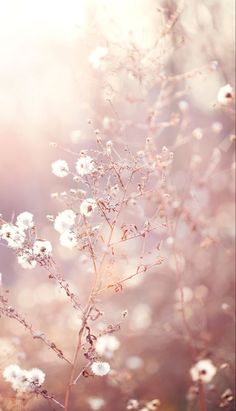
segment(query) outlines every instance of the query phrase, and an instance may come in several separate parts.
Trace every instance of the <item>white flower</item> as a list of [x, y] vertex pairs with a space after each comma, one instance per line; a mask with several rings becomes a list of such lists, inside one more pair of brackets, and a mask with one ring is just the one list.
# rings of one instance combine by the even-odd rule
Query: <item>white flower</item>
[[93, 364], [91, 366], [92, 372], [97, 376], [104, 376], [109, 373], [110, 369], [110, 367], [109, 363], [105, 362], [101, 362], [97, 361], [99, 362], [93, 362]]
[[45, 373], [38, 368], [34, 368], [29, 371], [22, 369], [17, 365], [12, 364], [4, 369], [3, 376], [6, 380], [12, 384], [12, 388], [16, 391], [24, 393], [31, 393], [37, 390], [35, 389], [39, 387], [43, 384], [45, 378]]
[[92, 397], [87, 400], [89, 405], [91, 408], [91, 409], [95, 411], [100, 410], [100, 408], [101, 408], [106, 404], [103, 398], [96, 397]]
[[99, 336], [96, 342], [95, 348], [96, 352], [100, 355], [104, 355], [111, 356], [111, 354], [119, 348], [120, 344], [119, 340], [114, 336], [112, 335], [104, 335], [100, 337]]
[[28, 370], [26, 376], [28, 381], [36, 386], [40, 386], [44, 383], [45, 379], [45, 373], [40, 369], [36, 368], [32, 368], [29, 372]]
[[70, 230], [75, 223], [76, 217], [76, 215], [74, 211], [70, 209], [67, 209], [62, 212], [59, 213], [55, 219], [54, 223], [54, 227], [57, 232], [62, 233], [65, 231]]
[[96, 171], [96, 168], [93, 159], [89, 156], [84, 155], [86, 156], [82, 156], [77, 160], [76, 165], [76, 170], [79, 175], [82, 176], [90, 174]]
[[227, 84], [219, 89], [217, 97], [218, 103], [222, 105], [227, 105], [232, 101], [233, 97], [233, 89], [230, 84]]
[[76, 234], [72, 231], [66, 231], [60, 235], [60, 244], [65, 247], [70, 248], [72, 248], [76, 246], [77, 244], [77, 239]]
[[101, 66], [102, 62], [104, 58], [107, 54], [108, 53], [108, 49], [105, 47], [103, 47], [99, 46], [98, 48], [97, 46], [95, 50], [93, 50], [88, 59], [91, 64], [94, 67], [92, 68], [99, 69]]
[[52, 251], [52, 246], [50, 242], [46, 240], [37, 240], [34, 242], [33, 249], [33, 254], [37, 257], [43, 258], [48, 257], [51, 255]]
[[92, 214], [95, 209], [97, 205], [96, 206], [96, 201], [92, 198], [87, 198], [81, 203], [80, 208], [80, 212], [83, 216], [88, 217]]
[[37, 262], [33, 257], [32, 250], [31, 250], [27, 249], [29, 250], [24, 250], [24, 252], [20, 255], [18, 255], [17, 259], [19, 264], [23, 267], [22, 268], [28, 269], [32, 269], [36, 267]]
[[12, 382], [20, 376], [22, 375], [22, 371], [20, 367], [18, 365], [14, 364], [8, 366], [4, 369], [3, 374], [4, 379], [8, 382]]
[[193, 290], [188, 287], [183, 287], [182, 289], [178, 288], [175, 293], [175, 298], [177, 301], [181, 301], [183, 298], [183, 302], [187, 303], [191, 301], [193, 298]]
[[62, 177], [60, 178], [67, 176], [69, 172], [69, 168], [67, 162], [64, 160], [57, 160], [51, 164], [52, 173], [58, 177]]
[[201, 381], [204, 383], [208, 383], [212, 380], [215, 375], [217, 371], [217, 369], [214, 365], [211, 360], [207, 359], [205, 359], [198, 361], [190, 370], [190, 374], [193, 381]]
[[25, 240], [25, 233], [18, 227], [11, 224], [6, 223], [1, 226], [0, 233], [0, 237], [5, 240], [7, 241], [9, 247], [16, 249], [22, 247]]
[[23, 230], [25, 230], [34, 226], [33, 218], [33, 214], [29, 212], [25, 211], [27, 212], [23, 212], [18, 215], [16, 221], [16, 225]]

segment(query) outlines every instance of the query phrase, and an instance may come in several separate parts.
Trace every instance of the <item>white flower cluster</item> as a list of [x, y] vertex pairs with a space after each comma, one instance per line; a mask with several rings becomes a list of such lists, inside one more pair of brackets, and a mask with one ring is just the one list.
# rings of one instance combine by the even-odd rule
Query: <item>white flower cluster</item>
[[55, 217], [54, 226], [55, 230], [59, 232], [60, 234], [60, 241], [61, 245], [68, 248], [72, 248], [76, 246], [77, 242], [77, 238], [75, 233], [74, 230], [73, 231], [76, 219], [76, 214], [73, 210], [69, 209], [66, 209], [58, 214], [56, 218]]
[[45, 240], [36, 240], [31, 246], [27, 241], [27, 230], [34, 228], [33, 215], [29, 212], [22, 212], [17, 216], [15, 225], [12, 223], [5, 223], [1, 226], [0, 231], [0, 239], [5, 240], [10, 248], [16, 249], [18, 262], [23, 268], [30, 269], [35, 267], [37, 263], [37, 260], [41, 260], [50, 257], [52, 252], [52, 246], [50, 242]]
[[69, 167], [66, 161], [64, 160], [57, 160], [51, 164], [52, 173], [58, 177], [62, 178], [67, 176], [69, 173]]
[[[85, 154], [82, 152], [75, 165], [76, 171], [80, 176], [85, 176], [93, 173], [97, 170], [96, 167], [94, 160], [90, 156]], [[51, 164], [51, 169], [53, 174], [61, 178], [66, 177], [69, 173], [69, 167], [66, 161], [60, 159], [55, 161]]]
[[196, 382], [199, 381], [204, 382], [202, 383], [207, 383], [211, 382], [217, 371], [217, 369], [214, 365], [211, 360], [207, 359], [204, 359], [199, 361], [190, 369], [190, 373], [192, 380]]
[[11, 383], [13, 389], [18, 392], [25, 393], [32, 393], [37, 391], [37, 389], [41, 387], [45, 380], [45, 373], [41, 370], [37, 368], [32, 368], [31, 370], [27, 370], [21, 369], [17, 364], [12, 364], [5, 368], [3, 372], [3, 376], [6, 381]]
[[85, 217], [90, 217], [93, 212], [97, 206], [96, 202], [97, 201], [92, 198], [88, 198], [84, 200], [83, 201], [80, 206], [80, 213]]

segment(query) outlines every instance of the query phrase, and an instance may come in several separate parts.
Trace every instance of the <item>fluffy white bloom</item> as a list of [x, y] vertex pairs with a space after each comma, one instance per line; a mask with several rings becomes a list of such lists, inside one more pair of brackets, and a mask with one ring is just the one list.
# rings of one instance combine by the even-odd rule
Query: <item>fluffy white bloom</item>
[[3, 372], [3, 376], [5, 380], [11, 383], [14, 390], [19, 392], [26, 393], [31, 393], [35, 391], [39, 387], [42, 385], [45, 379], [45, 373], [37, 368], [33, 368], [29, 371], [22, 369], [17, 365], [13, 364], [5, 368]]
[[52, 173], [58, 177], [62, 177], [60, 178], [67, 176], [69, 172], [69, 168], [67, 162], [64, 160], [57, 160], [51, 164]]
[[37, 262], [33, 257], [32, 250], [24, 250], [24, 252], [20, 255], [18, 255], [17, 259], [19, 264], [23, 267], [21, 268], [30, 269], [35, 268]]
[[222, 105], [227, 105], [232, 101], [233, 97], [233, 89], [230, 84], [227, 84], [219, 89], [217, 97], [218, 103]]
[[106, 403], [105, 402], [103, 398], [97, 397], [92, 397], [87, 400], [89, 405], [90, 406], [92, 410], [96, 411], [101, 409], [101, 408], [105, 406]]
[[76, 234], [72, 231], [66, 231], [60, 235], [60, 244], [65, 247], [70, 248], [72, 248], [76, 246], [77, 244], [77, 239]]
[[50, 242], [46, 240], [36, 240], [33, 246], [33, 254], [37, 257], [43, 258], [48, 257], [51, 255], [52, 251], [52, 246]]
[[96, 206], [96, 201], [92, 198], [87, 198], [81, 203], [80, 208], [80, 212], [83, 216], [88, 217], [92, 214], [95, 209], [97, 205]]
[[16, 221], [16, 225], [23, 230], [25, 230], [34, 226], [33, 218], [33, 214], [29, 212], [25, 211], [27, 212], [23, 212], [18, 215]]
[[22, 375], [22, 371], [20, 367], [18, 365], [14, 364], [8, 366], [4, 369], [3, 374], [4, 379], [8, 382], [12, 382], [20, 376]]
[[101, 362], [97, 361], [99, 362], [93, 362], [93, 364], [91, 366], [92, 372], [97, 376], [104, 376], [109, 373], [110, 369], [110, 367], [109, 363], [105, 362]]
[[30, 369], [32, 370], [27, 371], [27, 375], [26, 373], [27, 379], [28, 381], [36, 386], [40, 386], [44, 383], [45, 379], [45, 374], [41, 369], [35, 368]]
[[103, 335], [97, 339], [95, 347], [96, 351], [99, 355], [104, 355], [109, 356], [115, 351], [119, 348], [120, 344], [119, 340], [114, 336], [112, 335]]
[[217, 371], [217, 369], [214, 365], [211, 360], [207, 359], [205, 359], [198, 361], [190, 370], [190, 374], [193, 381], [197, 381], [201, 380], [203, 383], [207, 383], [211, 382]]
[[96, 171], [96, 167], [94, 162], [92, 158], [90, 156], [84, 155], [79, 158], [76, 163], [76, 170], [79, 175], [82, 176], [90, 174]]
[[59, 233], [63, 233], [65, 231], [70, 230], [75, 223], [76, 217], [76, 215], [74, 211], [70, 209], [66, 209], [58, 214], [56, 218], [55, 217], [54, 226], [55, 230], [59, 232]]
[[98, 69], [101, 67], [102, 62], [104, 58], [107, 54], [108, 53], [108, 49], [105, 47], [104, 47], [98, 46], [100, 47], [96, 47], [96, 49], [92, 51], [92, 52], [89, 57], [89, 61], [93, 67], [93, 68]]
[[0, 238], [1, 238], [7, 241], [9, 247], [14, 248], [14, 249], [21, 248], [25, 240], [25, 233], [18, 227], [11, 224], [6, 223], [1, 226], [0, 233]]

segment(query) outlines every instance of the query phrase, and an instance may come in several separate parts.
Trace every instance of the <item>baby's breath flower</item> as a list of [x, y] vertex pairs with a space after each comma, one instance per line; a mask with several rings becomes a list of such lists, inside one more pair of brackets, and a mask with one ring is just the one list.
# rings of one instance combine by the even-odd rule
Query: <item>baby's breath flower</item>
[[66, 209], [58, 214], [56, 218], [55, 217], [54, 226], [55, 230], [59, 232], [59, 233], [63, 233], [65, 231], [70, 230], [75, 223], [76, 217], [76, 215], [74, 211], [70, 209]]
[[51, 255], [52, 251], [52, 246], [50, 242], [46, 240], [36, 240], [33, 246], [33, 253], [35, 257], [42, 258], [48, 257]]
[[82, 176], [90, 174], [96, 171], [95, 163], [91, 157], [87, 155], [83, 155], [77, 160], [76, 165], [76, 170], [79, 175]]
[[217, 369], [214, 365], [211, 360], [207, 359], [205, 359], [198, 361], [190, 370], [190, 374], [193, 381], [202, 381], [203, 383], [207, 383], [211, 382], [217, 371]]
[[87, 217], [91, 216], [91, 215], [95, 209], [97, 205], [96, 206], [96, 201], [92, 198], [87, 198], [81, 203], [80, 208], [80, 212], [83, 216]]
[[16, 220], [16, 224], [20, 229], [25, 230], [34, 226], [33, 218], [33, 214], [29, 212], [25, 211], [27, 212], [23, 212], [18, 215]]
[[233, 89], [230, 84], [227, 84], [219, 89], [217, 97], [218, 103], [222, 105], [227, 105], [232, 102], [233, 96]]
[[51, 164], [52, 173], [58, 177], [60, 177], [62, 178], [68, 175], [69, 171], [69, 168], [67, 162], [64, 160], [57, 160]]
[[65, 247], [70, 248], [74, 248], [77, 244], [77, 239], [76, 234], [72, 231], [71, 231], [67, 230], [69, 231], [64, 231], [60, 236], [60, 244]]
[[97, 361], [98, 362], [93, 362], [93, 364], [91, 366], [92, 372], [97, 376], [104, 376], [108, 374], [110, 370], [110, 366], [109, 363], [105, 362], [101, 362]]
[[12, 382], [16, 379], [21, 375], [22, 375], [22, 371], [20, 367], [18, 365], [14, 364], [8, 366], [4, 369], [3, 374], [4, 379], [8, 382]]

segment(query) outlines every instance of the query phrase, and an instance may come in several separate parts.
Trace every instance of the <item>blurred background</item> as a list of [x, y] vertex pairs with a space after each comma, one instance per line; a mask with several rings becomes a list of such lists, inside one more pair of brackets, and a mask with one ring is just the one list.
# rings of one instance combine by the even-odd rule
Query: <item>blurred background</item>
[[[217, 101], [219, 88], [229, 83], [234, 88], [234, 34], [235, 5], [233, 0], [166, 1], [156, 0], [43, 0], [39, 2], [27, 0], [0, 0], [0, 172], [1, 214], [7, 222], [23, 210], [33, 212], [40, 235], [52, 241], [60, 264], [72, 286], [85, 283], [87, 274], [82, 261], [70, 250], [62, 249], [46, 215], [56, 213], [63, 208], [50, 194], [68, 189], [68, 180], [54, 178], [51, 172], [51, 162], [63, 157], [73, 166], [77, 157], [64, 151], [64, 147], [78, 154], [82, 149], [95, 147], [98, 129], [105, 140], [129, 141], [133, 150], [142, 150], [147, 137], [151, 137], [158, 151], [165, 145], [174, 151], [175, 159], [171, 178], [179, 195], [183, 191], [191, 164], [200, 158], [200, 175], [205, 176], [216, 156], [215, 148], [221, 155], [205, 184], [194, 186], [187, 205], [195, 219], [208, 222], [207, 237], [218, 238], [214, 244], [201, 243], [202, 239], [190, 236], [189, 227], [180, 224], [177, 239], [185, 252], [186, 286], [190, 291], [188, 313], [193, 329], [201, 334], [201, 349], [214, 359], [219, 368], [226, 363], [209, 392], [209, 411], [215, 411], [225, 389], [233, 389], [234, 324], [232, 320], [234, 303], [234, 139], [233, 103], [230, 107], [221, 107]], [[74, 397], [72, 410], [96, 409], [122, 411], [130, 398], [149, 400], [159, 398], [165, 411], [182, 411], [198, 408], [188, 408], [187, 394], [190, 386], [189, 369], [191, 365], [189, 350], [181, 340], [182, 329], [176, 297], [176, 285], [173, 281], [173, 263], [170, 258], [161, 269], [113, 298], [106, 297], [103, 311], [110, 313], [105, 322], [119, 322], [123, 310], [128, 308], [130, 315], [118, 335], [121, 345], [112, 365], [117, 371], [117, 378], [82, 380]], [[75, 331], [80, 319], [73, 315], [62, 293], [53, 286], [41, 268], [30, 271], [21, 269], [10, 250], [3, 246], [0, 250], [0, 270], [4, 287], [10, 289], [11, 302], [33, 323], [34, 328], [43, 330], [69, 353], [73, 346]], [[29, 336], [16, 322], [0, 318], [0, 369], [13, 362], [21, 363], [23, 368], [38, 366], [47, 372], [47, 388], [61, 399], [68, 371], [52, 352]], [[12, 391], [0, 377], [1, 399], [11, 397]], [[43, 401], [37, 400], [26, 409], [48, 410], [49, 405]], [[163, 94], [162, 83], [167, 76], [173, 79]], [[167, 257], [169, 244], [167, 240], [164, 251]], [[51, 141], [57, 143], [56, 149], [50, 146]], [[233, 410], [232, 402], [226, 409]]]

